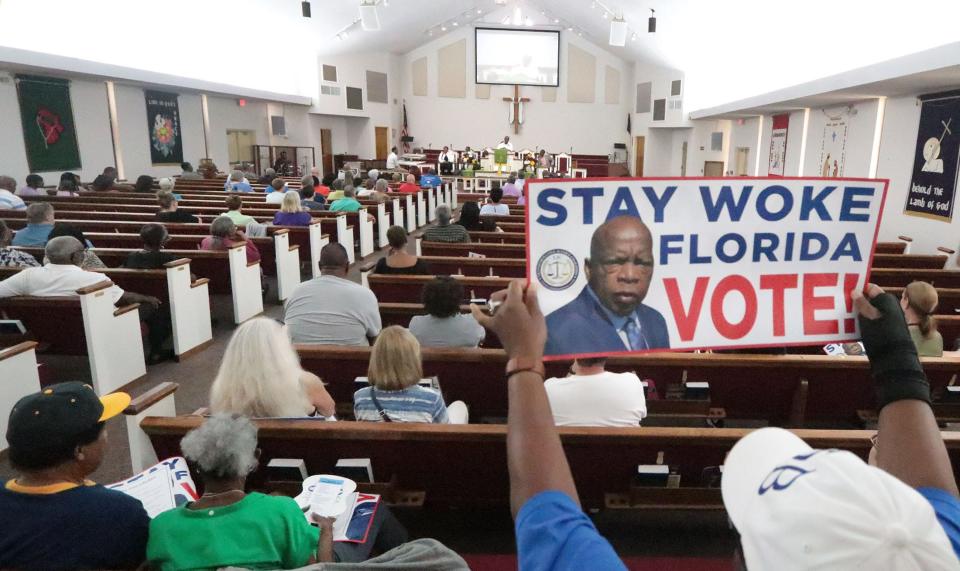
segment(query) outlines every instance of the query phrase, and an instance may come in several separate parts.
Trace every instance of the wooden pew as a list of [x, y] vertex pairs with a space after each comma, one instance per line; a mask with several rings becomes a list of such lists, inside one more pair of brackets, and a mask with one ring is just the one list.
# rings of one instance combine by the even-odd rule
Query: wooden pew
[[[406, 276], [384, 275], [373, 273], [368, 276], [368, 287], [374, 292], [379, 302], [407, 302], [420, 299], [423, 286], [435, 276]], [[489, 299], [491, 294], [508, 286], [510, 279], [506, 278], [474, 277], [457, 277], [464, 288], [467, 297], [466, 302], [473, 298]]]
[[924, 281], [932, 284], [938, 289], [955, 289], [960, 288], [960, 270], [900, 268], [872, 268], [870, 276], [871, 281], [883, 287], [904, 287], [914, 281]]
[[[383, 328], [393, 325], [398, 325], [407, 328], [413, 316], [426, 315], [426, 311], [422, 303], [395, 303], [383, 302], [378, 304]], [[500, 342], [495, 333], [487, 330], [485, 339], [481, 342], [481, 346], [489, 348], [501, 348]], [[465, 314], [470, 312], [469, 305], [461, 305], [460, 311]]]
[[159, 418], [163, 417], [172, 418], [176, 416], [176, 411], [174, 394], [179, 387], [178, 383], [164, 382], [143, 393], [132, 398], [130, 404], [123, 412], [126, 424], [132, 471], [135, 474], [147, 469], [170, 456], [162, 456], [158, 458], [148, 436], [140, 427], [141, 422], [147, 417]]
[[904, 269], [908, 268], [919, 269], [936, 269], [943, 270], [949, 256], [943, 255], [893, 254], [887, 254], [875, 253], [873, 257], [872, 264], [872, 268], [897, 268]]
[[8, 444], [5, 437], [7, 428], [7, 424], [12, 408], [20, 399], [41, 389], [35, 350], [38, 344], [34, 341], [25, 341], [11, 347], [0, 349], [0, 451], [6, 450]]
[[4, 318], [22, 321], [28, 332], [29, 337], [42, 343], [54, 354], [85, 355], [89, 361], [93, 386], [100, 395], [106, 394], [145, 375], [146, 370], [137, 303], [116, 309], [104, 290], [114, 285], [108, 279], [98, 284], [77, 290], [78, 297], [44, 297], [22, 296], [0, 299], [0, 313]]
[[877, 242], [876, 247], [874, 251], [878, 254], [903, 254], [906, 248], [906, 243], [901, 241], [902, 242]]
[[[469, 509], [509, 506], [509, 482], [506, 467], [506, 427], [502, 425], [444, 425], [363, 423], [357, 422], [319, 423], [313, 420], [257, 419], [261, 467], [274, 458], [303, 458], [310, 474], [330, 473], [338, 459], [356, 457], [358, 451], [371, 460], [376, 482], [393, 482], [384, 489], [387, 503], [397, 497], [416, 498], [424, 510]], [[719, 489], [704, 489], [700, 478], [705, 468], [722, 465], [729, 449], [750, 430], [725, 429], [641, 427], [637, 428], [560, 428], [559, 433], [584, 509], [620, 508], [651, 509], [722, 509]], [[179, 439], [203, 422], [202, 416], [181, 416], [172, 418], [146, 417], [140, 426], [150, 438], [158, 458], [180, 455]], [[865, 459], [870, 449], [873, 431], [851, 430], [794, 430], [796, 434], [815, 448], [848, 450]], [[679, 489], [631, 487], [637, 464], [654, 464], [659, 454], [681, 476]], [[945, 432], [943, 436], [955, 470], [960, 466], [960, 434]], [[247, 480], [250, 489], [268, 489], [265, 470], [259, 468]]]
[[526, 259], [526, 246], [522, 244], [476, 243], [453, 243], [431, 242], [418, 238], [416, 244], [417, 254], [425, 256], [443, 256], [468, 257], [468, 253], [475, 253], [491, 258], [503, 258]]
[[[486, 277], [502, 277], [522, 279], [526, 277], [526, 260], [514, 259], [443, 257], [421, 256], [420, 260], [427, 264], [431, 276], [440, 275]], [[371, 262], [360, 267], [361, 283], [367, 287], [369, 276], [373, 274], [377, 263]]]
[[[724, 408], [729, 418], [765, 421], [777, 425], [801, 426], [808, 422], [850, 423], [855, 421], [857, 410], [871, 408], [875, 399], [866, 357], [831, 357], [824, 355], [752, 355], [663, 352], [610, 357], [606, 369], [617, 372], [632, 371], [641, 377], [655, 380], [662, 393], [671, 385], [678, 386], [685, 381], [705, 381], [710, 383], [710, 398], [714, 406]], [[424, 348], [422, 352], [424, 375], [437, 375], [447, 401], [462, 400], [471, 408], [471, 418], [502, 417], [506, 413], [507, 393], [503, 371], [508, 358], [500, 349], [440, 349]], [[361, 347], [338, 347], [298, 345], [297, 349], [304, 368], [323, 378], [332, 397], [338, 402], [352, 402], [355, 378], [366, 375], [370, 349]], [[960, 372], [960, 358], [923, 358], [923, 363], [935, 393], [939, 394], [954, 374]], [[547, 377], [566, 376], [569, 361], [547, 362]]]

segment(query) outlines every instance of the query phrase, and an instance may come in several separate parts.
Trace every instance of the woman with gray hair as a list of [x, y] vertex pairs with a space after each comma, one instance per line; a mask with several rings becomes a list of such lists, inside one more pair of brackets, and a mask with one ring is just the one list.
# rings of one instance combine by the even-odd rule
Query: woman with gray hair
[[210, 228], [211, 235], [204, 238], [200, 245], [200, 250], [217, 251], [223, 251], [239, 244], [245, 244], [247, 261], [250, 263], [259, 262], [261, 258], [259, 251], [254, 243], [247, 239], [243, 231], [239, 230], [233, 220], [227, 216], [220, 216], [213, 221]]
[[204, 493], [198, 500], [160, 514], [150, 524], [147, 559], [152, 568], [167, 569], [238, 567], [290, 569], [313, 563], [334, 561], [332, 518], [316, 518], [320, 528], [312, 527], [297, 504], [292, 498], [245, 492], [246, 477], [258, 467], [257, 429], [250, 420], [240, 415], [213, 415], [198, 428], [189, 432], [181, 441], [181, 449], [185, 458], [199, 473]]
[[233, 170], [225, 183], [224, 190], [234, 192], [252, 192], [253, 189], [248, 180], [244, 175], [244, 173], [240, 170]]

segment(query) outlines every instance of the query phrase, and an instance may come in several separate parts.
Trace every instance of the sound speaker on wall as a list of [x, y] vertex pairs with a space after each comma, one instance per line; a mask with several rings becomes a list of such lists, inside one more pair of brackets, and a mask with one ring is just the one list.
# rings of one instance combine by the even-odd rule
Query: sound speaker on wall
[[617, 149], [627, 149], [626, 144], [622, 143], [614, 143], [614, 148]]
[[414, 138], [413, 136], [405, 136], [401, 137], [401, 142], [410, 143], [408, 142], [413, 142]]
[[364, 0], [360, 6], [360, 12], [361, 26], [364, 31], [379, 31], [381, 28], [375, 2], [370, 0]]
[[612, 46], [617, 46], [621, 47], [625, 46], [627, 34], [627, 23], [621, 18], [616, 18], [610, 22], [609, 44]]

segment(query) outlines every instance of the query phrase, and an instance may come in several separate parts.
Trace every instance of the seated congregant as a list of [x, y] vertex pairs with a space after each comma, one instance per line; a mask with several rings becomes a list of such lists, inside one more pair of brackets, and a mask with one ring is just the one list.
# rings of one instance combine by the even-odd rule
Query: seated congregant
[[468, 232], [479, 231], [489, 232], [494, 231], [500, 231], [494, 220], [487, 218], [486, 220], [480, 216], [480, 209], [476, 202], [472, 201], [468, 201], [462, 205], [458, 224], [462, 225]]
[[280, 204], [283, 200], [283, 196], [287, 189], [286, 184], [281, 178], [277, 177], [272, 180], [270, 184], [266, 189], [267, 195], [264, 201], [268, 204]]
[[943, 337], [937, 329], [937, 324], [933, 314], [938, 304], [938, 292], [930, 283], [915, 281], [905, 287], [900, 300], [900, 304], [909, 327], [909, 332], [916, 346], [919, 356], [938, 357], [943, 356]]
[[440, 172], [443, 174], [452, 174], [454, 164], [456, 161], [456, 153], [450, 150], [448, 146], [444, 146], [438, 157], [438, 161], [440, 166]]
[[11, 410], [6, 432], [9, 460], [17, 475], [0, 486], [0, 569], [135, 569], [144, 561], [150, 520], [140, 501], [122, 492], [108, 489], [89, 480], [107, 454], [106, 421], [120, 414], [130, 404], [130, 397], [122, 392], [98, 397], [90, 386], [79, 382], [69, 382], [54, 385], [19, 399]]
[[13, 237], [13, 232], [6, 224], [3, 220], [0, 220], [0, 267], [37, 267], [41, 264], [30, 254], [15, 248], [11, 248], [10, 244]]
[[214, 569], [228, 567], [272, 569], [290, 569], [304, 566], [310, 563], [334, 561], [332, 518], [319, 519], [319, 528], [313, 527], [292, 498], [245, 491], [246, 477], [258, 467], [257, 429], [246, 417], [222, 414], [210, 418], [183, 438], [180, 444], [184, 457], [198, 471], [204, 493], [198, 500], [159, 514], [150, 524], [146, 557], [152, 569]]
[[424, 172], [420, 179], [420, 186], [423, 188], [436, 188], [441, 186], [442, 182], [441, 178], [431, 169], [427, 167]]
[[281, 226], [307, 226], [311, 223], [312, 219], [311, 215], [302, 208], [301, 203], [300, 193], [294, 190], [288, 190], [284, 195], [280, 210], [274, 214], [273, 224]]
[[153, 177], [149, 175], [140, 175], [136, 180], [134, 186], [134, 192], [148, 193], [152, 192]]
[[356, 194], [353, 187], [346, 187], [343, 192], [343, 197], [335, 201], [330, 205], [329, 210], [333, 212], [358, 212], [362, 206], [356, 198]]
[[295, 343], [335, 345], [369, 346], [371, 340], [380, 333], [381, 325], [378, 300], [372, 291], [347, 278], [350, 262], [345, 248], [340, 243], [330, 243], [322, 249], [320, 257], [321, 276], [300, 284], [284, 304], [284, 321], [288, 326], [291, 339]]
[[157, 198], [160, 208], [155, 217], [158, 222], [178, 223], [198, 223], [199, 219], [189, 212], [178, 210], [178, 201], [172, 192], [161, 191], [157, 193]]
[[470, 238], [469, 234], [465, 228], [459, 224], [451, 223], [452, 212], [449, 206], [445, 204], [441, 204], [436, 210], [437, 225], [428, 228], [423, 235], [423, 240], [430, 241], [452, 243], [470, 242]]
[[224, 190], [234, 192], [252, 192], [253, 189], [248, 180], [244, 175], [244, 173], [240, 170], [233, 170], [225, 183]]
[[186, 180], [199, 180], [203, 178], [200, 174], [194, 171], [194, 168], [190, 162], [181, 162], [181, 171], [180, 178]]
[[266, 168], [263, 175], [258, 178], [258, 184], [270, 185], [276, 177], [276, 171], [272, 168]]
[[[441, 395], [438, 391], [418, 385], [423, 376], [419, 341], [408, 331], [401, 326], [390, 326], [382, 331], [371, 352], [367, 376], [371, 386], [360, 389], [354, 395], [354, 414], [357, 421], [394, 422], [451, 423], [451, 417]], [[462, 424], [466, 407], [462, 402], [451, 403], [457, 422]]]
[[117, 183], [118, 175], [118, 170], [114, 167], [106, 167], [101, 174], [97, 176], [91, 184], [91, 189], [95, 191], [132, 191], [133, 187], [130, 185]]
[[26, 217], [27, 223], [26, 227], [17, 231], [12, 241], [12, 245], [26, 247], [43, 247], [46, 243], [55, 223], [55, 217], [53, 205], [48, 202], [33, 202], [26, 209]]
[[140, 231], [140, 236], [144, 246], [141, 250], [130, 253], [124, 263], [124, 267], [134, 269], [163, 269], [164, 265], [177, 259], [176, 255], [161, 251], [169, 238], [168, 232], [162, 224], [154, 223], [144, 224]]
[[327, 173], [323, 178], [320, 185], [315, 185], [315, 190], [317, 195], [322, 197], [326, 200], [332, 189], [332, 184], [338, 179], [334, 173]]
[[248, 240], [244, 232], [239, 229], [229, 216], [220, 216], [211, 223], [210, 230], [210, 235], [202, 239], [200, 246], [200, 250], [225, 251], [238, 244], [244, 244], [248, 263], [259, 262], [261, 257], [257, 247], [252, 240]]
[[409, 326], [410, 331], [423, 347], [461, 347], [468, 348], [477, 347], [485, 336], [485, 331], [470, 314], [461, 314], [461, 304], [465, 303], [464, 290], [459, 281], [449, 276], [438, 276], [424, 286], [421, 300], [428, 315], [415, 316], [411, 320]]
[[544, 384], [555, 422], [559, 426], [637, 426], [647, 414], [645, 398], [641, 380], [633, 373], [613, 373], [605, 370], [606, 358], [585, 358], [575, 360], [568, 377], [548, 379]]
[[159, 188], [158, 195], [162, 192], [168, 192], [172, 194], [177, 201], [182, 200], [182, 196], [174, 191], [176, 183], [176, 180], [170, 177], [164, 177], [159, 179], [158, 179], [157, 183]]
[[260, 317], [248, 320], [236, 329], [227, 347], [210, 391], [210, 408], [213, 413], [229, 413], [258, 418], [275, 417], [332, 417], [335, 412], [335, 404], [319, 377], [302, 369], [285, 327], [272, 319]]
[[480, 213], [481, 216], [492, 215], [505, 216], [510, 214], [509, 207], [507, 204], [501, 203], [503, 196], [503, 190], [501, 189], [495, 188], [490, 191], [487, 203], [481, 208]]
[[31, 174], [26, 177], [25, 186], [18, 190], [17, 193], [20, 197], [27, 196], [40, 196], [45, 195], [44, 184], [43, 178], [37, 174]]
[[381, 274], [404, 275], [426, 275], [430, 273], [426, 264], [416, 256], [409, 254], [406, 250], [408, 239], [406, 230], [400, 226], [391, 226], [387, 231], [387, 237], [389, 245], [389, 250], [387, 256], [378, 260], [374, 272]]
[[420, 192], [420, 188], [417, 182], [416, 176], [413, 174], [407, 174], [405, 182], [398, 187], [398, 192], [403, 193], [415, 194]]
[[[80, 267], [85, 270], [104, 269], [107, 267], [94, 252], [89, 249], [93, 246], [80, 229], [70, 224], [62, 222], [56, 222], [48, 237], [48, 241], [60, 236], [71, 236], [77, 239], [85, 247], [84, 254]], [[48, 263], [48, 260], [44, 259], [44, 264]]]
[[518, 197], [522, 195], [522, 188], [516, 184], [517, 180], [517, 176], [515, 173], [511, 173], [508, 178], [506, 183], [501, 188], [503, 198], [504, 197]]
[[[53, 195], [58, 196], [75, 197], [79, 196], [79, 192], [89, 190], [82, 185], [79, 175], [72, 172], [64, 172], [61, 176], [56, 191], [52, 193]], [[51, 195], [51, 191], [46, 192]]]
[[255, 221], [254, 217], [242, 213], [243, 199], [237, 195], [231, 195], [226, 198], [225, 203], [228, 209], [223, 215], [231, 218], [237, 226], [245, 228], [250, 223]]
[[323, 210], [325, 206], [325, 200], [323, 196], [317, 194], [315, 185], [313, 181], [314, 177], [310, 176], [303, 177], [301, 188], [299, 192], [301, 201], [301, 207], [306, 210]]
[[15, 194], [17, 182], [14, 178], [0, 174], [0, 210], [22, 210], [26, 209], [26, 205], [22, 198]]

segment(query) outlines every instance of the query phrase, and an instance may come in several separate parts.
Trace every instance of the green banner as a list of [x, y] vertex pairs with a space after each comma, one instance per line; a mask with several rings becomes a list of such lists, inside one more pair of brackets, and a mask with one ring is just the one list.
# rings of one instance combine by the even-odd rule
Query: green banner
[[33, 172], [80, 170], [81, 163], [70, 96], [69, 82], [64, 80], [34, 76], [17, 75], [16, 80], [23, 130], [24, 140], [29, 168]]

